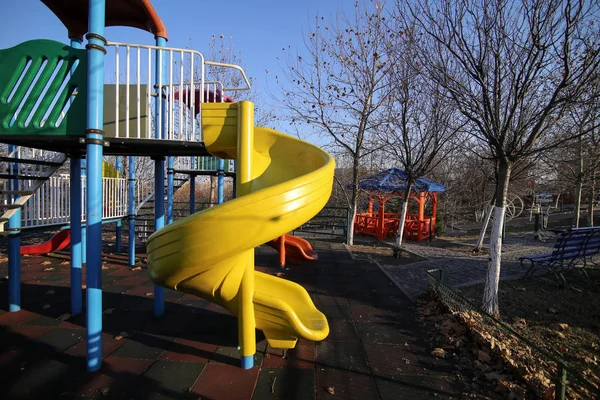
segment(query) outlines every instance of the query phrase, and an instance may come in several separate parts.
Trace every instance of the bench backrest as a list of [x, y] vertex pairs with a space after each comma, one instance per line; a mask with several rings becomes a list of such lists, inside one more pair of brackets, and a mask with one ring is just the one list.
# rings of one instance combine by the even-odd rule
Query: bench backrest
[[600, 227], [591, 227], [587, 228], [574, 228], [561, 233], [557, 239], [553, 253], [553, 254], [558, 256], [573, 255], [577, 254], [581, 256], [590, 256], [596, 254], [600, 249]]

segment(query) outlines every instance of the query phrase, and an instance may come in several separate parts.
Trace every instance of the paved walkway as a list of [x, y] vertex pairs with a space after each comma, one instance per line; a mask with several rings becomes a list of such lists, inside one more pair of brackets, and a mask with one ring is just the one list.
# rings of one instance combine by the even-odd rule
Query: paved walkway
[[[460, 398], [468, 391], [463, 384], [470, 379], [461, 375], [452, 361], [433, 359], [428, 342], [429, 334], [420, 327], [412, 304], [375, 264], [353, 260], [342, 243], [315, 242], [314, 246], [319, 254], [319, 261], [291, 267], [284, 276], [301, 284], [310, 292], [317, 306], [329, 318], [331, 333], [325, 341], [316, 343], [300, 340], [296, 348], [284, 354], [267, 346], [260, 334], [255, 368], [245, 371], [239, 368], [236, 319], [219, 307], [194, 297], [166, 290], [166, 316], [158, 320], [152, 316], [152, 288], [145, 271], [127, 268], [125, 255], [107, 255], [103, 269], [104, 299], [104, 367], [97, 373], [85, 372], [84, 316], [69, 316], [69, 285], [68, 254], [22, 257], [22, 288], [23, 310], [16, 313], [6, 313], [7, 302], [6, 259], [0, 260], [0, 383], [3, 399], [98, 398], [171, 399], [359, 399], [363, 400], [438, 399]], [[257, 269], [272, 273], [278, 272], [276, 255], [270, 248], [259, 248], [257, 252]]]
[[[456, 287], [466, 286], [485, 282], [488, 260], [488, 254], [476, 256], [467, 255], [466, 251], [459, 252], [432, 246], [426, 241], [421, 243], [405, 242], [402, 248], [427, 260], [403, 265], [381, 265], [388, 275], [402, 290], [409, 298], [414, 299], [427, 291], [427, 271], [431, 269], [442, 269], [445, 282], [451, 286]], [[528, 255], [545, 253], [550, 252], [554, 244], [553, 240], [542, 242], [513, 237], [509, 236], [503, 246], [500, 279], [505, 280], [522, 278], [527, 271], [520, 266], [519, 257]], [[462, 243], [466, 250], [475, 247], [475, 240]]]

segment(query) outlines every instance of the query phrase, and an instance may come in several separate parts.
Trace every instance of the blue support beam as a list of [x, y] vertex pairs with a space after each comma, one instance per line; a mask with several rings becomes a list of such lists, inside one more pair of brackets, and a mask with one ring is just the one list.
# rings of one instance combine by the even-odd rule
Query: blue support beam
[[[21, 212], [19, 208], [10, 218], [8, 222], [9, 237], [8, 242], [8, 271], [9, 283], [8, 294], [9, 312], [18, 312], [21, 308], [21, 302], [20, 261], [20, 254], [21, 216]], [[9, 180], [9, 190], [19, 190], [19, 185], [17, 180]], [[11, 174], [18, 174], [18, 163], [10, 163], [9, 168]], [[16, 159], [18, 156], [16, 150], [17, 146], [8, 145], [8, 153], [13, 155]], [[12, 199], [14, 203], [19, 196], [13, 194]]]
[[128, 225], [129, 235], [128, 249], [129, 261], [129, 266], [134, 266], [135, 264], [136, 241], [135, 228], [135, 222], [136, 212], [135, 208], [136, 200], [135, 196], [136, 192], [135, 190], [136, 178], [135, 170], [136, 166], [136, 158], [133, 156], [129, 156], [128, 159], [128, 219], [129, 227]]
[[218, 196], [218, 204], [222, 204], [224, 201], [224, 168], [225, 162], [223, 159], [219, 159], [218, 162], [218, 167], [217, 172], [218, 176], [217, 180], [218, 184], [218, 192], [217, 190]]
[[88, 32], [87, 36], [88, 72], [86, 143], [87, 165], [86, 225], [87, 229], [87, 263], [86, 278], [87, 322], [86, 333], [87, 367], [88, 371], [96, 371], [100, 369], [102, 362], [102, 282], [101, 278], [102, 250], [102, 178], [103, 132], [104, 70], [105, 41], [104, 37], [105, 19], [105, 0], [89, 0]]
[[[116, 250], [115, 248], [116, 253], [121, 253], [122, 249], [122, 221], [118, 220], [116, 223]], [[120, 178], [123, 170], [123, 160], [121, 156], [116, 156], [116, 169], [118, 173], [118, 178]], [[121, 190], [120, 186], [117, 186], [117, 193], [119, 197]], [[117, 184], [120, 185], [120, 181], [119, 180]]]
[[71, 313], [75, 315], [82, 313], [82, 195], [81, 162], [81, 158], [72, 156], [70, 162], [70, 198], [71, 254]]
[[[157, 231], [165, 226], [164, 203], [164, 178], [165, 174], [164, 167], [164, 160], [158, 157], [155, 161], [155, 194], [154, 198], [155, 202], [155, 230]], [[164, 139], [165, 133], [165, 125], [164, 103], [162, 98], [159, 95], [156, 99], [155, 116], [155, 137], [158, 139]], [[156, 60], [155, 69], [155, 84], [159, 86], [158, 92], [162, 94], [162, 89], [160, 85], [165, 82], [163, 65], [166, 60], [165, 56], [161, 50], [157, 50], [155, 60]], [[154, 287], [154, 312], [155, 316], [159, 317], [164, 315], [164, 288], [156, 285]], [[166, 47], [166, 38], [160, 37], [156, 37], [156, 47]]]
[[173, 215], [174, 199], [174, 157], [170, 155], [167, 159], [167, 224], [172, 223], [174, 219]]
[[[87, 228], [84, 224], [81, 227], [81, 242], [82, 250], [81, 254], [82, 260], [82, 264], [86, 266], [87, 254], [87, 250], [86, 252], [87, 246], [86, 244], [87, 240]], [[86, 185], [87, 179], [87, 162], [85, 158], [81, 158], [81, 176], [86, 178], [85, 180], [82, 180], [82, 193], [87, 193], [87, 183]]]
[[[82, 275], [82, 250], [82, 229], [85, 229], [82, 225], [82, 170], [81, 172], [82, 160], [80, 154], [71, 155], [70, 164], [70, 225], [71, 229], [70, 236], [71, 245], [70, 249], [71, 255], [70, 276], [71, 306], [71, 314], [76, 315], [81, 314], [83, 310]], [[70, 37], [71, 47], [78, 49], [83, 49], [83, 37]]]

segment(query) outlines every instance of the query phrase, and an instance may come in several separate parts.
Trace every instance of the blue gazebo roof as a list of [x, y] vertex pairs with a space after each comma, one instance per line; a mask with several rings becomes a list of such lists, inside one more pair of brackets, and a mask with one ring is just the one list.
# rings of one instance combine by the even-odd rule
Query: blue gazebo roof
[[[368, 191], [405, 191], [407, 187], [407, 176], [405, 172], [396, 168], [392, 168], [362, 180], [359, 184], [359, 188]], [[426, 192], [443, 192], [446, 188], [444, 185], [437, 183], [425, 178], [417, 178], [413, 191]]]

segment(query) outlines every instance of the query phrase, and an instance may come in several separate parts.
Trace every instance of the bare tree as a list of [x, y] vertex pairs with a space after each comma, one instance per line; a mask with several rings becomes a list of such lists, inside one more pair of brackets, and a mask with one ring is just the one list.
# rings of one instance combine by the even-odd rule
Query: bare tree
[[404, 193], [397, 237], [395, 243], [394, 256], [399, 257], [409, 200], [418, 178], [429, 174], [453, 149], [455, 142], [453, 141], [463, 124], [457, 118], [456, 109], [445, 100], [442, 86], [435, 82], [431, 82], [422, 66], [418, 49], [413, 41], [414, 35], [398, 35], [394, 48], [395, 60], [387, 75], [391, 89], [386, 106], [388, 114], [385, 129], [381, 129], [381, 139], [387, 145], [383, 148], [399, 164], [406, 174], [407, 187]]
[[598, 70], [598, 4], [584, 0], [516, 0], [425, 0], [410, 4], [398, 3], [399, 15], [415, 21], [419, 28], [421, 49], [427, 58], [426, 65], [432, 80], [443, 86], [449, 92], [449, 97], [473, 126], [472, 134], [480, 141], [486, 144], [497, 162], [497, 178], [494, 215], [490, 247], [490, 258], [483, 301], [485, 310], [498, 315], [498, 290], [501, 260], [501, 234], [509, 181], [513, 164], [518, 160], [556, 145], [548, 129], [564, 115], [569, 106], [584, 95], [585, 89]]
[[[300, 129], [307, 126], [315, 133], [332, 142], [352, 158], [352, 178], [348, 206], [352, 211], [353, 219], [356, 214], [361, 159], [377, 149], [377, 144], [369, 141], [384, 119], [380, 117], [390, 88], [386, 76], [391, 63], [389, 52], [392, 38], [385, 25], [385, 17], [382, 5], [373, 1], [367, 4], [356, 2], [353, 15], [340, 14], [330, 23], [318, 15], [305, 40], [306, 52], [289, 58], [282, 77], [277, 77], [279, 82], [284, 81], [282, 105], [288, 119]], [[352, 223], [351, 228], [349, 244], [353, 242]]]

